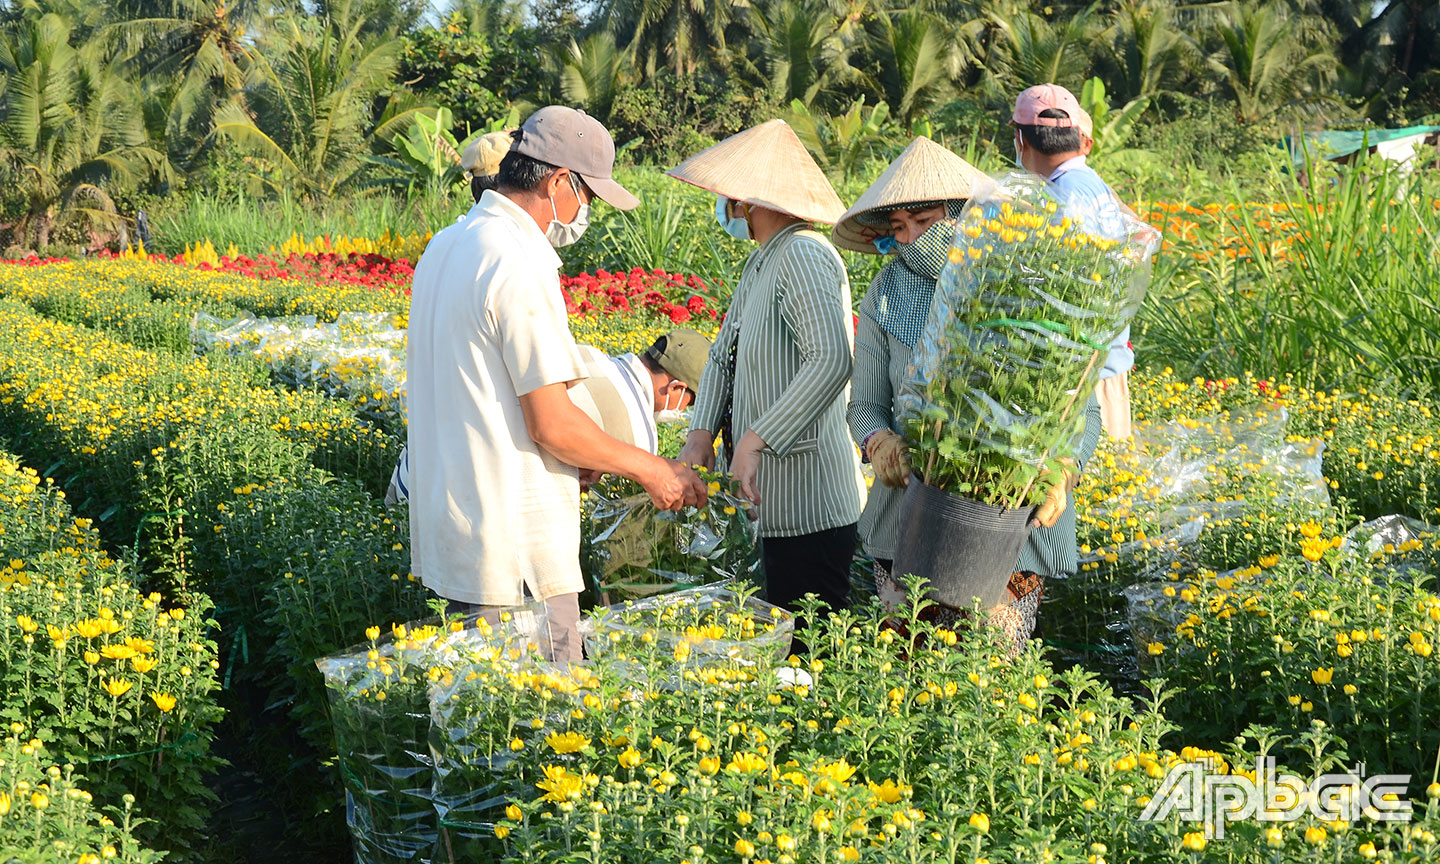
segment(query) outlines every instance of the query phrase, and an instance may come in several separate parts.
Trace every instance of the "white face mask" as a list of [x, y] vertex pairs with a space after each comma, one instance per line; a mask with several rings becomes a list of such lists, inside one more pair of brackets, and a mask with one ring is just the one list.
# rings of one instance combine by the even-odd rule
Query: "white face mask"
[[1025, 166], [1021, 158], [1020, 133], [1017, 132], [1014, 139], [1015, 159], [1016, 166], [1022, 170], [1025, 170]]
[[[679, 408], [669, 408], [669, 394], [667, 391], [664, 404], [661, 410], [655, 413], [654, 417], [657, 424], [663, 424], [678, 423], [685, 420], [685, 416]], [[683, 403], [684, 396], [684, 392], [681, 390], [681, 396], [679, 401]]]
[[[552, 205], [552, 220], [545, 233], [547, 239], [553, 247], [560, 248], [573, 244], [584, 234], [588, 227], [590, 206], [581, 202], [576, 215], [570, 223], [564, 223], [559, 220], [553, 195], [549, 198]], [[579, 185], [575, 174], [570, 173], [571, 187], [577, 201], [580, 201]]]

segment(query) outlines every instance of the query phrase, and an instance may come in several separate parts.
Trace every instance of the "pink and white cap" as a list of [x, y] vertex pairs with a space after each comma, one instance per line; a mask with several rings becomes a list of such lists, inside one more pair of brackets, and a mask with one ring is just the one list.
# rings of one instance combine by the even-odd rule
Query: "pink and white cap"
[[[1075, 96], [1066, 88], [1053, 84], [1044, 84], [1031, 87], [1021, 92], [1017, 98], [1011, 123], [1020, 125], [1035, 126], [1039, 125], [1068, 128], [1081, 126], [1080, 118], [1084, 113]], [[1041, 117], [1041, 113], [1048, 109], [1054, 109], [1064, 112], [1065, 117]]]

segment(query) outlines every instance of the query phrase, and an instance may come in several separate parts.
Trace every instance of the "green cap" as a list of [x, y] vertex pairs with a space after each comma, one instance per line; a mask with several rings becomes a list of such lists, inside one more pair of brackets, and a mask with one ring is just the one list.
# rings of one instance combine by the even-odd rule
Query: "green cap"
[[689, 389], [698, 392], [701, 378], [707, 362], [712, 343], [702, 334], [690, 328], [680, 328], [671, 331], [653, 344], [646, 353], [660, 368], [673, 377], [685, 383]]

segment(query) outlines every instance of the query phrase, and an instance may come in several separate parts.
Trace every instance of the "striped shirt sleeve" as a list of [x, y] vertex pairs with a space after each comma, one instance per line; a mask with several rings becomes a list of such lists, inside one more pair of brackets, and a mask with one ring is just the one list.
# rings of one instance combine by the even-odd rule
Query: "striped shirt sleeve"
[[732, 311], [726, 317], [709, 352], [708, 360], [692, 413], [689, 431], [703, 430], [711, 434], [712, 439], [719, 434], [724, 404], [733, 387], [729, 365], [729, 353], [738, 336], [738, 328], [734, 323], [739, 319], [734, 310], [737, 297], [731, 297]]
[[852, 359], [848, 330], [849, 324], [845, 273], [830, 252], [812, 240], [798, 239], [790, 244], [779, 267], [777, 287], [780, 315], [791, 332], [801, 360], [800, 368], [780, 395], [749, 427], [781, 458], [814, 427], [823, 412], [843, 390], [851, 375]]
[[1085, 423], [1083, 435], [1075, 455], [1077, 466], [1082, 474], [1098, 445], [1103, 429], [1101, 410], [1096, 396], [1092, 394], [1087, 404], [1086, 409]]
[[877, 430], [891, 428], [894, 396], [889, 375], [889, 344], [885, 333], [876, 320], [875, 314], [874, 283], [861, 304], [856, 342], [850, 401], [847, 411], [847, 420], [853, 440], [862, 448], [866, 439]]

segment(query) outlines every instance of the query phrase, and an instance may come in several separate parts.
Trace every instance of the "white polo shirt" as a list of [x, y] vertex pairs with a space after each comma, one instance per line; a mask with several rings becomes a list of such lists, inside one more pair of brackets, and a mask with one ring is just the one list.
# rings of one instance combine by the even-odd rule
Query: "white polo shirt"
[[408, 432], [412, 572], [440, 596], [468, 603], [511, 606], [523, 601], [522, 584], [539, 600], [584, 589], [579, 562], [579, 491], [577, 471], [541, 449], [528, 434], [518, 397], [547, 385], [585, 378], [583, 362], [569, 329], [558, 274], [560, 260], [533, 219], [511, 200], [488, 190], [463, 219], [434, 235], [414, 272], [407, 349]]

